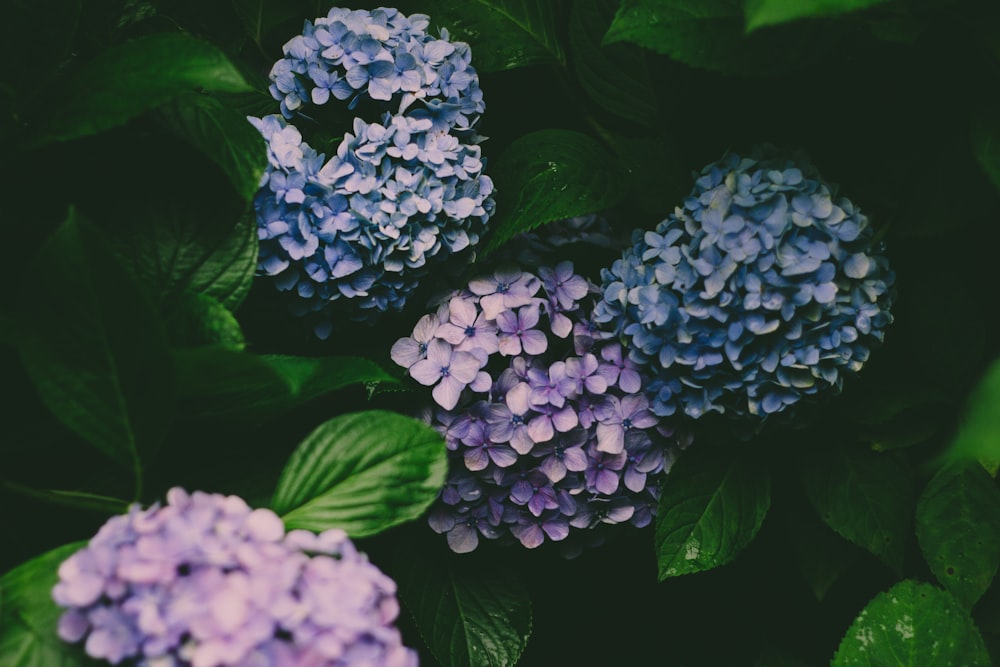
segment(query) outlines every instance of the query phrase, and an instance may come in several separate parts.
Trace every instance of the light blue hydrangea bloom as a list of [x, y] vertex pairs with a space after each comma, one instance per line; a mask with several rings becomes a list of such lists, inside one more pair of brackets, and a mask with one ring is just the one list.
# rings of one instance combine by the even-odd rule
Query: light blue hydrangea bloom
[[281, 114], [292, 120], [307, 104], [324, 105], [332, 98], [347, 102], [353, 109], [362, 98], [384, 103], [385, 109], [394, 115], [402, 113], [432, 119], [435, 129], [467, 130], [472, 127], [485, 108], [468, 44], [450, 41], [446, 29], [436, 38], [427, 33], [429, 18], [421, 14], [405, 16], [395, 9], [353, 10], [335, 7], [314, 22], [306, 21], [302, 32], [283, 46], [284, 57], [275, 63], [270, 73], [272, 97], [280, 101]]
[[[494, 208], [492, 180], [484, 174], [479, 138], [472, 129], [485, 107], [468, 44], [449, 41], [445, 30], [438, 39], [427, 34], [428, 18], [422, 15], [404, 16], [394, 9], [354, 10], [332, 8], [327, 16], [305, 24], [303, 32], [284, 45], [284, 57], [272, 67], [270, 92], [280, 103], [281, 114], [249, 119], [268, 142], [269, 165], [254, 203], [261, 241], [257, 274], [269, 277], [278, 290], [289, 294], [292, 312], [305, 317], [319, 338], [328, 337], [337, 318], [373, 322], [382, 312], [401, 309], [430, 266], [461, 253], [462, 261], [474, 260], [474, 249]], [[299, 130], [317, 124], [305, 107], [325, 105], [333, 100], [353, 109], [364, 99], [377, 117], [356, 119], [330, 158], [309, 146]]]
[[494, 206], [492, 180], [485, 175], [479, 146], [464, 143], [452, 134], [433, 130], [430, 119], [405, 116], [385, 116], [381, 124], [357, 119], [329, 161], [303, 141], [301, 134], [278, 114], [251, 121], [267, 140], [270, 164], [254, 202], [260, 242], [259, 273], [271, 277], [278, 290], [295, 293], [291, 305], [298, 315], [310, 314], [317, 335], [324, 339], [331, 331], [331, 304], [341, 299], [350, 299], [350, 317], [370, 320], [383, 311], [401, 309], [430, 264], [476, 246]]
[[126, 663], [140, 667], [175, 666], [268, 665], [274, 667], [345, 667], [377, 664], [395, 667], [417, 667], [417, 652], [404, 646], [394, 622], [399, 612], [395, 583], [358, 552], [342, 530], [332, 529], [318, 535], [301, 529], [286, 533], [280, 518], [268, 509], [252, 510], [240, 497], [187, 492], [175, 487], [168, 492], [166, 506], [135, 507], [107, 522], [87, 545], [62, 563], [52, 598], [65, 610], [58, 624], [58, 634], [65, 642], [82, 642], [87, 655], [115, 664]]
[[731, 153], [702, 170], [688, 199], [652, 231], [634, 233], [633, 247], [603, 273], [603, 297], [595, 311], [595, 320], [614, 332], [630, 351], [630, 357], [654, 378], [648, 386], [654, 412], [662, 416], [682, 413], [697, 418], [711, 412], [760, 420], [822, 390], [840, 391], [844, 376], [859, 371], [893, 319], [890, 313], [894, 276], [866, 218], [847, 198], [839, 197], [811, 166], [761, 154], [749, 159]]

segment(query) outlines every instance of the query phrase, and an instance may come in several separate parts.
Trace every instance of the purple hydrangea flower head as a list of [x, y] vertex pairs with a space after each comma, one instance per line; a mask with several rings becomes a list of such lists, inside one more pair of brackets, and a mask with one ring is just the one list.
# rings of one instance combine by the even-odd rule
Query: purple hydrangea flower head
[[[330, 336], [337, 312], [352, 320], [374, 322], [383, 312], [400, 309], [429, 270], [456, 255], [470, 262], [494, 206], [492, 180], [483, 173], [485, 162], [473, 126], [485, 108], [468, 44], [449, 41], [446, 30], [437, 38], [427, 33], [428, 16], [404, 16], [395, 9], [353, 10], [334, 8], [326, 16], [304, 24], [303, 32], [288, 42], [271, 72], [271, 93], [280, 103], [280, 113], [250, 120], [267, 142], [269, 164], [254, 202], [260, 242], [258, 273], [287, 295], [292, 313], [305, 317], [319, 338]], [[302, 120], [305, 129], [324, 122], [314, 107], [339, 101], [352, 110], [365, 100], [366, 118], [357, 118], [330, 155], [314, 149], [291, 122]], [[345, 128], [326, 128], [338, 137]]]
[[[465, 288], [443, 299], [436, 313], [421, 318], [412, 334], [393, 345], [392, 359], [423, 385], [437, 385], [432, 393], [436, 406], [426, 417], [445, 437], [450, 459], [450, 477], [428, 519], [433, 530], [446, 535], [449, 546], [458, 553], [476, 549], [482, 539], [517, 542], [530, 549], [547, 542], [564, 542], [576, 532], [627, 522], [648, 524], [656, 501], [656, 487], [668, 470], [682, 439], [650, 410], [641, 368], [622, 357], [622, 345], [590, 325], [596, 286], [575, 272], [570, 261], [532, 273], [509, 265], [470, 281]], [[482, 373], [490, 380], [479, 387], [468, 379]], [[457, 362], [463, 376], [449, 380]], [[568, 336], [579, 327], [589, 335]]]
[[211, 667], [251, 665], [336, 667], [373, 664], [416, 667], [418, 654], [404, 646], [393, 623], [399, 612], [395, 583], [358, 552], [342, 530], [332, 529], [318, 535], [301, 529], [286, 533], [282, 522], [271, 510], [252, 509], [239, 497], [197, 492], [191, 494], [175, 487], [168, 492], [166, 504], [143, 509], [134, 504], [127, 514], [111, 518], [88, 544], [61, 564], [53, 598], [64, 609], [57, 632], [64, 641], [81, 642], [90, 657], [141, 666]]
[[[686, 202], [652, 231], [635, 233], [633, 246], [603, 274], [602, 297], [595, 310], [594, 321], [612, 331], [628, 352], [630, 370], [643, 369], [651, 378], [646, 387], [655, 415], [683, 414], [695, 418], [714, 412], [757, 423], [808, 396], [840, 390], [845, 376], [858, 373], [891, 322], [894, 276], [865, 216], [805, 162], [774, 157], [770, 149], [760, 149], [750, 159], [731, 153], [702, 170]], [[621, 374], [626, 365], [615, 360]]]

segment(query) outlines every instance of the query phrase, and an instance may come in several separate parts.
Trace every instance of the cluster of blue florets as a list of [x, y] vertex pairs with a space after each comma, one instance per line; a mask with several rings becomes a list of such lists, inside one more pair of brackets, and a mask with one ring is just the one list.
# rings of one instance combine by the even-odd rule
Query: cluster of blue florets
[[466, 288], [445, 297], [436, 312], [421, 317], [411, 336], [396, 341], [390, 356], [418, 382], [432, 388], [435, 405], [427, 418], [445, 437], [451, 461], [449, 478], [429, 519], [432, 529], [447, 536], [448, 545], [458, 553], [476, 549], [480, 539], [515, 538], [528, 548], [568, 538], [571, 528], [592, 528], [601, 524], [648, 525], [656, 508], [659, 480], [671, 465], [678, 442], [671, 429], [650, 411], [641, 374], [617, 341], [609, 341], [588, 317], [596, 287], [574, 271], [570, 261], [539, 269], [537, 275], [509, 267], [470, 282]]
[[661, 416], [681, 414], [696, 418], [711, 412], [760, 420], [823, 390], [839, 391], [845, 374], [858, 372], [889, 324], [894, 275], [874, 238], [868, 219], [847, 199], [839, 196], [810, 166], [770, 157], [743, 158], [732, 153], [703, 169], [689, 198], [653, 231], [635, 232], [633, 247], [603, 273], [602, 298], [595, 310], [595, 320], [610, 329], [629, 351], [630, 359], [653, 378], [648, 386], [653, 412]]
[[134, 505], [127, 514], [111, 518], [88, 544], [61, 564], [53, 598], [65, 610], [57, 628], [62, 640], [83, 643], [87, 655], [116, 664], [125, 663], [139, 666], [206, 667], [264, 665], [275, 667], [339, 667], [381, 665], [397, 667], [417, 667], [417, 652], [404, 646], [394, 622], [399, 612], [395, 583], [358, 552], [342, 530], [333, 529], [319, 534], [298, 530], [286, 533], [281, 520], [271, 510], [252, 510], [240, 497], [186, 492], [176, 487], [167, 494], [167, 505], [142, 509]]
[[[469, 260], [494, 206], [492, 180], [483, 173], [484, 163], [473, 127], [485, 107], [468, 45], [449, 41], [445, 30], [438, 39], [427, 34], [428, 18], [422, 15], [404, 16], [394, 9], [352, 10], [333, 8], [284, 46], [284, 57], [272, 67], [270, 92], [280, 103], [281, 113], [251, 120], [268, 143], [269, 165], [254, 203], [261, 238], [258, 272], [271, 278], [277, 289], [291, 294], [292, 312], [309, 317], [317, 336], [326, 338], [332, 329], [331, 303], [340, 302], [339, 310], [353, 320], [373, 321], [382, 312], [401, 309], [430, 265], [463, 251]], [[363, 98], [380, 109], [371, 123], [358, 117], [330, 158], [307, 144], [293, 120], [305, 126], [312, 122], [309, 107], [323, 105], [334, 99], [353, 109]]]

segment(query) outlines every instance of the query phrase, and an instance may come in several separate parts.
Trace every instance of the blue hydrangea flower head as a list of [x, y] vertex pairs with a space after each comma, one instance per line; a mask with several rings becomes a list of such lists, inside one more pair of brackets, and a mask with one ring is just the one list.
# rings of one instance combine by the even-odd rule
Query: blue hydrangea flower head
[[597, 287], [575, 272], [569, 261], [531, 273], [509, 265], [470, 281], [465, 288], [442, 298], [436, 312], [421, 317], [411, 335], [395, 342], [390, 355], [417, 382], [431, 388], [435, 405], [425, 419], [444, 435], [449, 452], [451, 473], [429, 518], [432, 529], [447, 536], [448, 545], [458, 553], [475, 550], [481, 538], [514, 541], [532, 549], [547, 541], [565, 543], [572, 534], [621, 523], [648, 525], [656, 504], [659, 483], [684, 441], [650, 411], [642, 376], [617, 341], [603, 338], [589, 320]]
[[[428, 17], [416, 14], [406, 17], [395, 9], [351, 10], [335, 7], [324, 17], [305, 22], [303, 32], [284, 45], [282, 58], [272, 66], [270, 92], [280, 103], [281, 114], [249, 119], [266, 139], [270, 164], [254, 202], [260, 240], [258, 271], [286, 294], [293, 313], [306, 317], [318, 337], [327, 338], [336, 318], [372, 322], [383, 312], [400, 309], [431, 267], [457, 255], [469, 262], [493, 208], [493, 183], [483, 172], [484, 162], [473, 127], [485, 107], [468, 44], [450, 41], [445, 30], [438, 39], [427, 33]], [[373, 117], [357, 118], [329, 157], [311, 147], [291, 121], [301, 121], [301, 129], [312, 128], [322, 120], [306, 108], [338, 103], [353, 111], [364, 100]]]
[[450, 41], [446, 29], [436, 38], [427, 32], [429, 18], [421, 14], [405, 16], [395, 9], [353, 10], [333, 7], [327, 15], [305, 23], [302, 33], [283, 45], [283, 58], [275, 63], [270, 74], [270, 93], [280, 104], [281, 113], [290, 120], [310, 104], [323, 106], [332, 99], [345, 102], [353, 109], [362, 98], [378, 103], [393, 115], [405, 113], [430, 119], [436, 129], [468, 130], [474, 125], [484, 108], [477, 72], [471, 64], [471, 52], [467, 43]]
[[268, 142], [269, 166], [254, 201], [260, 244], [257, 273], [270, 277], [278, 290], [292, 294], [289, 302], [297, 314], [310, 316], [318, 336], [325, 338], [330, 332], [335, 302], [355, 320], [372, 320], [384, 311], [400, 309], [430, 267], [464, 251], [467, 258], [478, 241], [494, 208], [492, 180], [483, 173], [484, 162], [478, 145], [465, 143], [453, 134], [434, 130], [429, 119], [410, 116], [385, 116], [380, 123], [368, 123], [358, 118], [330, 158], [308, 146], [297, 129], [277, 114], [251, 121]]
[[764, 148], [748, 159], [731, 152], [703, 169], [685, 203], [653, 230], [634, 233], [633, 245], [602, 274], [602, 297], [595, 310], [595, 320], [615, 335], [629, 350], [629, 358], [652, 377], [647, 388], [656, 415], [684, 414], [695, 419], [712, 412], [758, 422], [808, 396], [841, 389], [844, 377], [859, 371], [891, 322], [894, 275], [868, 220], [850, 200], [837, 195], [836, 189], [822, 180], [812, 165], [775, 157]]
[[268, 509], [252, 510], [241, 498], [173, 489], [168, 492], [166, 505], [142, 509], [135, 504], [126, 515], [112, 517], [86, 545], [61, 564], [53, 598], [65, 610], [58, 624], [59, 637], [68, 642], [82, 642], [87, 655], [116, 664], [125, 663], [141, 666], [209, 667], [247, 665], [342, 667], [378, 664], [399, 667], [417, 667], [417, 652], [404, 646], [393, 623], [399, 612], [395, 583], [358, 552], [342, 530], [336, 529], [319, 534], [299, 530], [286, 533], [281, 519]]

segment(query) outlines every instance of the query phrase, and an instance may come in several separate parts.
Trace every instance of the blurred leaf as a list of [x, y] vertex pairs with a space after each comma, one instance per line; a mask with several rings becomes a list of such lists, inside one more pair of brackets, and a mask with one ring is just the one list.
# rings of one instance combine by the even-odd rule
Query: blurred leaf
[[219, 346], [228, 350], [242, 351], [246, 344], [240, 324], [230, 310], [216, 299], [205, 294], [195, 293], [186, 293], [177, 299], [171, 301], [166, 316], [170, 341], [174, 347], [188, 347]]
[[398, 381], [368, 359], [349, 357], [330, 357], [316, 358], [269, 355], [260, 356], [215, 346], [175, 351], [176, 382], [183, 415], [198, 417], [268, 419], [322, 395], [353, 384]]
[[488, 564], [479, 562], [476, 555], [457, 556], [451, 553], [431, 553], [426, 549], [397, 559], [399, 570], [395, 575], [401, 600], [412, 616], [429, 649], [439, 663], [445, 667], [513, 667], [518, 661], [526, 645], [532, 629], [532, 606], [529, 594], [520, 577], [502, 563], [492, 562]]
[[419, 517], [437, 496], [447, 473], [446, 449], [442, 437], [430, 426], [408, 417], [386, 411], [367, 411], [345, 415], [329, 420], [311, 433], [292, 454], [279, 480], [272, 505], [289, 529], [300, 528], [316, 531], [337, 527], [343, 529], [353, 538], [368, 536]]
[[926, 560], [937, 579], [967, 608], [971, 608], [989, 587], [1000, 565], [1000, 493], [995, 482], [978, 462], [966, 462], [949, 465], [940, 470], [928, 484], [918, 502], [916, 514], [916, 534]]
[[248, 201], [252, 200], [259, 187], [260, 181], [267, 165], [267, 149], [262, 137], [243, 116], [224, 105], [219, 99], [205, 94], [190, 94], [181, 96], [159, 108], [156, 116], [179, 136], [200, 150], [226, 173], [236, 190]]
[[492, 175], [497, 187], [497, 208], [490, 224], [492, 231], [487, 243], [487, 253], [514, 236], [553, 221], [604, 210], [616, 204], [623, 196], [621, 172], [614, 158], [595, 140], [582, 133], [566, 130], [543, 130], [528, 134], [514, 141], [498, 159]]
[[967, 398], [965, 408], [965, 417], [955, 438], [952, 442], [947, 455], [950, 460], [977, 460], [985, 462], [993, 462], [1000, 461], [1000, 359], [993, 362], [976, 387]]
[[995, 186], [1000, 190], [1000, 107], [991, 107], [979, 112], [973, 121], [971, 138], [976, 158], [982, 168]]
[[52, 599], [51, 590], [58, 581], [57, 567], [67, 558], [86, 544], [81, 542], [59, 547], [13, 569], [0, 578], [0, 667], [81, 667], [100, 664], [86, 656], [79, 646], [73, 646], [62, 641], [57, 634], [58, 620], [62, 612]]
[[114, 240], [117, 253], [126, 266], [138, 277], [152, 296], [162, 302], [186, 298], [186, 294], [197, 293], [215, 298], [230, 310], [237, 310], [250, 288], [256, 268], [258, 244], [256, 222], [249, 216], [243, 216], [234, 223], [222, 223], [197, 216], [179, 204], [164, 203], [164, 208], [150, 213], [145, 224], [133, 226], [116, 235]]
[[223, 53], [213, 45], [182, 33], [160, 33], [145, 36], [106, 50], [84, 66], [71, 77], [58, 105], [44, 124], [39, 141], [65, 141], [101, 132], [123, 124], [131, 119], [180, 95], [200, 90], [226, 92], [245, 92], [251, 89], [242, 76]]
[[822, 602], [830, 588], [850, 566], [854, 564], [863, 552], [814, 518], [810, 520], [802, 520], [787, 526], [785, 531], [792, 543], [799, 571], [809, 585], [818, 601]]
[[302, 6], [282, 0], [231, 0], [233, 9], [248, 35], [257, 45], [261, 46], [262, 39], [270, 29], [285, 21], [302, 15]]
[[839, 534], [877, 556], [897, 573], [902, 569], [904, 545], [912, 519], [914, 503], [911, 478], [891, 456], [852, 448], [843, 448], [820, 452], [810, 457], [803, 466], [802, 477], [809, 500], [824, 521]]
[[479, 73], [507, 70], [532, 65], [566, 62], [555, 31], [555, 6], [552, 0], [426, 0], [419, 5], [420, 12], [429, 15], [434, 25], [447, 28], [453, 40], [467, 41], [472, 49], [472, 64]]
[[981, 637], [968, 614], [945, 592], [929, 584], [906, 580], [877, 595], [857, 617], [842, 640], [830, 667], [880, 667], [884, 666], [917, 667], [987, 667], [991, 664]]
[[653, 125], [657, 118], [657, 102], [643, 51], [630, 44], [601, 45], [601, 40], [614, 15], [613, 5], [601, 0], [578, 0], [572, 4], [569, 29], [569, 38], [575, 73], [583, 89], [593, 101], [610, 113], [643, 125]]
[[54, 505], [97, 512], [103, 514], [117, 514], [127, 512], [129, 504], [126, 500], [87, 492], [68, 490], [37, 488], [31, 487], [8, 480], [0, 479], [0, 488], [21, 496], [33, 498]]
[[820, 32], [813, 26], [794, 26], [794, 30], [768, 31], [767, 35], [745, 35], [741, 0], [623, 0], [603, 41], [605, 45], [625, 41], [640, 45], [692, 66], [735, 74], [772, 74], [801, 68], [829, 45], [832, 33], [828, 28]]
[[767, 469], [755, 461], [735, 457], [727, 460], [711, 452], [705, 453], [692, 450], [681, 457], [664, 482], [657, 513], [655, 539], [660, 582], [670, 577], [713, 569], [730, 562], [750, 543], [760, 528], [770, 506], [770, 477]]
[[865, 9], [889, 1], [887, 0], [745, 0], [746, 31], [750, 32], [762, 27], [808, 18], [823, 18]]
[[113, 459], [132, 469], [139, 479], [141, 456], [154, 448], [162, 438], [173, 416], [171, 363], [161, 322], [129, 275], [119, 265], [96, 229], [71, 210], [66, 221], [44, 244], [35, 259], [30, 284], [25, 290], [25, 324], [30, 335], [25, 336], [20, 345], [22, 363], [45, 404], [64, 424]]

